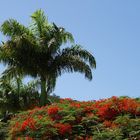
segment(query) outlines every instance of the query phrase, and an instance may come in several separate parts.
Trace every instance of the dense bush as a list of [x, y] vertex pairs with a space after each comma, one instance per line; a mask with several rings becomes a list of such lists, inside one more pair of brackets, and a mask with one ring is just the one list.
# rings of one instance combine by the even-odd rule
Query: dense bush
[[37, 139], [46, 140], [65, 140], [63, 139], [76, 140], [124, 140], [122, 139], [131, 140], [140, 140], [140, 104], [139, 100], [134, 99], [126, 97], [122, 98], [113, 97], [111, 98], [97, 101], [93, 101], [85, 102], [74, 101], [70, 99], [61, 99], [59, 103], [54, 103], [50, 105], [42, 107], [41, 108], [37, 107], [31, 110], [17, 114], [10, 122], [9, 129], [9, 139], [18, 140], [22, 140], [26, 139], [31, 140], [39, 140]]

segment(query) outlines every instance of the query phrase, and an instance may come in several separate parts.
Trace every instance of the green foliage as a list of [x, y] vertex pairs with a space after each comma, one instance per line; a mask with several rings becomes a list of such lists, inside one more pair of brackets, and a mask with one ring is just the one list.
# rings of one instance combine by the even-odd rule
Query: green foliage
[[123, 139], [123, 135], [120, 129], [105, 129], [100, 132], [96, 131], [93, 132], [93, 140], [122, 140]]
[[0, 139], [5, 140], [7, 140], [8, 134], [8, 130], [9, 132], [8, 127], [8, 123], [4, 123], [0, 122]]
[[123, 115], [125, 116], [120, 116], [116, 118], [115, 123], [119, 124], [122, 131], [125, 137], [130, 137], [131, 139], [135, 139], [140, 138], [140, 118], [135, 119], [133, 118], [129, 115]]
[[11, 79], [11, 80], [1, 78], [0, 87], [0, 111], [4, 113], [5, 111], [16, 112], [19, 110], [22, 110], [32, 108], [35, 106], [39, 105], [39, 94], [37, 88], [37, 82], [35, 81], [30, 82], [26, 85], [22, 83], [22, 79], [19, 78], [18, 80], [20, 81], [20, 89], [18, 89], [17, 83], [15, 79]]

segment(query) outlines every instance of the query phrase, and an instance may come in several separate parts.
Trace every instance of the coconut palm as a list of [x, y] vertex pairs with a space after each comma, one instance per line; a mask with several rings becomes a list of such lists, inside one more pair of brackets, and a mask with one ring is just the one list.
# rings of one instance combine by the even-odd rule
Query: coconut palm
[[[41, 86], [41, 97], [40, 95], [41, 106], [46, 104], [47, 95], [54, 90], [56, 83], [57, 76], [61, 76], [65, 72], [79, 72], [84, 74], [87, 79], [92, 80], [92, 73], [91, 69], [96, 68], [96, 64], [95, 59], [91, 53], [84, 49], [79, 45], [74, 45], [74, 40], [72, 34], [66, 31], [63, 27], [59, 27], [53, 23], [49, 23], [47, 18], [42, 10], [38, 10], [31, 15], [32, 22], [29, 27], [26, 27], [15, 20], [14, 19], [10, 19], [6, 21], [2, 24], [1, 29], [2, 33], [8, 37], [8, 40], [1, 45], [0, 50], [0, 60], [11, 68], [16, 67], [17, 70], [21, 72], [25, 75], [29, 75], [40, 78]], [[62, 46], [69, 42], [70, 46], [66, 48], [62, 48]]]

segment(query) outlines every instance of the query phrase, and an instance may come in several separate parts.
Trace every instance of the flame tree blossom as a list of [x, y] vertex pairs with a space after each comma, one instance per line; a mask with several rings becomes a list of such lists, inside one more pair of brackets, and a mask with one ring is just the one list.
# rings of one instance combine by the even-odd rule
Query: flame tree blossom
[[23, 139], [28, 138], [33, 140], [40, 139], [48, 139], [52, 140], [57, 138], [58, 139], [65, 139], [69, 138], [70, 140], [77, 139], [75, 140], [96, 139], [104, 139], [104, 134], [107, 139], [115, 139], [113, 140], [122, 139], [140, 139], [140, 132], [139, 134], [140, 126], [140, 101], [138, 100], [126, 97], [111, 97], [111, 98], [95, 101], [89, 101], [85, 102], [75, 101], [69, 98], [65, 99], [61, 99], [60, 102], [50, 105], [42, 107], [35, 107], [34, 109], [20, 113], [11, 119], [9, 127], [10, 132], [9, 133], [9, 138], [12, 139], [16, 138]]

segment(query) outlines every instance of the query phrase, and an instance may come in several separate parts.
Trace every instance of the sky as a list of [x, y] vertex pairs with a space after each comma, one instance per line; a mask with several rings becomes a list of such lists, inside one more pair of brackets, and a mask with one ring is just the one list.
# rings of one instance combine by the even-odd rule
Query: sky
[[[29, 17], [32, 13], [38, 9], [43, 9], [50, 22], [55, 22], [57, 25], [62, 26], [68, 31], [72, 33], [75, 39], [75, 43], [82, 45], [86, 49], [92, 53], [96, 59], [97, 65], [96, 70], [93, 70], [93, 80], [91, 81], [86, 80], [82, 74], [75, 73], [69, 74], [71, 73], [64, 74], [58, 78], [56, 86], [54, 93], [59, 96], [63, 98], [71, 98], [77, 100], [94, 100], [111, 97], [112, 96], [121, 96], [140, 97], [140, 0], [68, 0], [70, 1], [62, 0], [43, 0], [39, 1], [31, 0], [1, 0], [0, 9], [0, 25], [6, 20], [10, 18], [16, 19], [21, 23], [28, 26], [31, 21]], [[0, 42], [6, 38], [0, 33]], [[0, 72], [2, 72], [4, 68], [1, 64], [0, 67]]]

